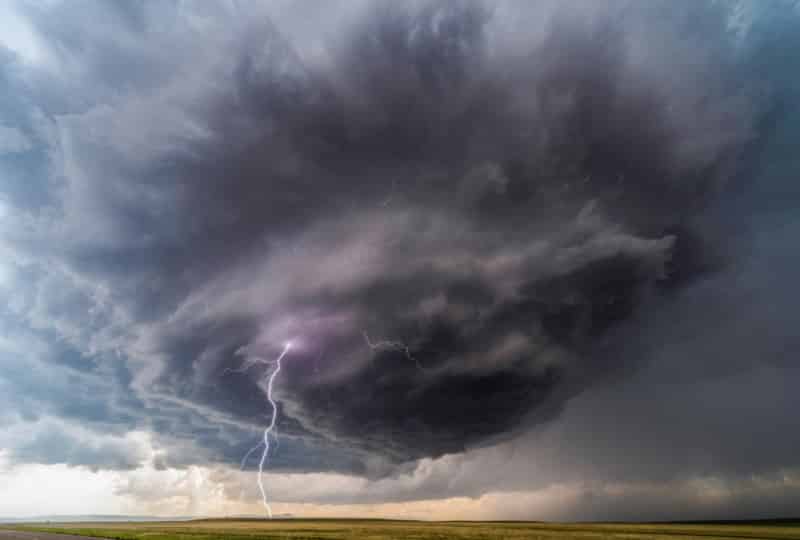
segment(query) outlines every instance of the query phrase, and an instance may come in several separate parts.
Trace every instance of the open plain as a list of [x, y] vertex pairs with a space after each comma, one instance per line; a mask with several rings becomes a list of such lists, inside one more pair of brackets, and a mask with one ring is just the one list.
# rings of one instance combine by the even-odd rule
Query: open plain
[[800, 539], [800, 521], [775, 521], [753, 522], [664, 524], [648, 523], [556, 523], [534, 522], [434, 522], [387, 520], [338, 519], [282, 519], [269, 521], [268, 520], [198, 520], [185, 522], [133, 523], [101, 523], [35, 524], [0, 527], [0, 540], [71, 540], [68, 536], [109, 538], [120, 540], [348, 540], [352, 539], [387, 540], [439, 540], [562, 539], [587, 540], [616, 539], [631, 540], [660, 539], [664, 540], [691, 539], [711, 540], [716, 539]]

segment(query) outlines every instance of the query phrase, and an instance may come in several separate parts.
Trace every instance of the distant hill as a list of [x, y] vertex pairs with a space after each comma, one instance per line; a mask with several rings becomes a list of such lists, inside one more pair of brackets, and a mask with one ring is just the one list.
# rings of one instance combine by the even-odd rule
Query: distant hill
[[769, 525], [800, 526], [800, 517], [792, 518], [767, 518], [745, 519], [715, 520], [702, 520], [680, 521], [668, 521], [659, 523], [676, 524], [722, 525]]

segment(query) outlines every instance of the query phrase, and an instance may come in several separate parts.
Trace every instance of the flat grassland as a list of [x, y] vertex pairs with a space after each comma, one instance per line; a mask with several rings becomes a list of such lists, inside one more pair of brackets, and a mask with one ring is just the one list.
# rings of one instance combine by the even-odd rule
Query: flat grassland
[[598, 523], [567, 524], [532, 522], [433, 522], [349, 519], [306, 519], [246, 520], [227, 519], [223, 520], [199, 520], [184, 522], [134, 523], [81, 523], [14, 525], [14, 529], [44, 532], [55, 532], [125, 540], [326, 540], [360, 539], [377, 540], [508, 540], [531, 539], [548, 540], [563, 539], [586, 540], [614, 539], [631, 540], [657, 539], [664, 540], [692, 539], [703, 540], [726, 539], [800, 539], [800, 522], [761, 522], [668, 524]]

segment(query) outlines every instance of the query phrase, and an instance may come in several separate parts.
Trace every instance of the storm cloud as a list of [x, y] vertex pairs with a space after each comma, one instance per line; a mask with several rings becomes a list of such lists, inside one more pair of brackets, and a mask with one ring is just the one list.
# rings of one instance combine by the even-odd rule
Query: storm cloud
[[[212, 463], [237, 465], [266, 421], [264, 376], [288, 340], [293, 344], [276, 390], [282, 441], [271, 462], [276, 471], [352, 473], [378, 479], [401, 473], [419, 461], [501, 445], [561, 420], [570, 402], [628, 380], [643, 399], [667, 380], [690, 385], [768, 366], [793, 373], [792, 308], [787, 296], [796, 262], [791, 246], [797, 190], [787, 185], [788, 158], [775, 141], [797, 113], [789, 97], [796, 84], [769, 71], [777, 46], [763, 37], [787, 19], [712, 2], [607, 2], [599, 4], [434, 2], [344, 2], [325, 18], [308, 4], [81, 3], [20, 6], [19, 13], [37, 39], [34, 51], [0, 51], [0, 157], [4, 182], [0, 199], [2, 316], [12, 337], [0, 339], [0, 387], [7, 390], [0, 423], [67, 421], [11, 450], [13, 460], [128, 469], [145, 458], [116, 439], [78, 445], [67, 431], [151, 432], [160, 468]], [[780, 451], [769, 466], [795, 466]], [[738, 473], [759, 458], [721, 468]], [[784, 253], [768, 272], [761, 265]], [[235, 368], [263, 359], [247, 372]]]

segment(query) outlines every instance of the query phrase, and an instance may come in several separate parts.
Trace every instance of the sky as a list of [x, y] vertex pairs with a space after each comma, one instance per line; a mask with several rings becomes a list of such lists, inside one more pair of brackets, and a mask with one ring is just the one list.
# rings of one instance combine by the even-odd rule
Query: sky
[[22, 1], [0, 4], [0, 517], [79, 514], [182, 516], [262, 515], [258, 478], [259, 444], [273, 412], [267, 393], [278, 355], [291, 343], [274, 383], [275, 425], [263, 480], [273, 512], [298, 516], [354, 516], [447, 519], [645, 520], [766, 518], [793, 515], [800, 504], [796, 287], [800, 160], [794, 150], [800, 131], [800, 9], [795, 1], [602, 0], [597, 2], [302, 0], [190, 2]]

